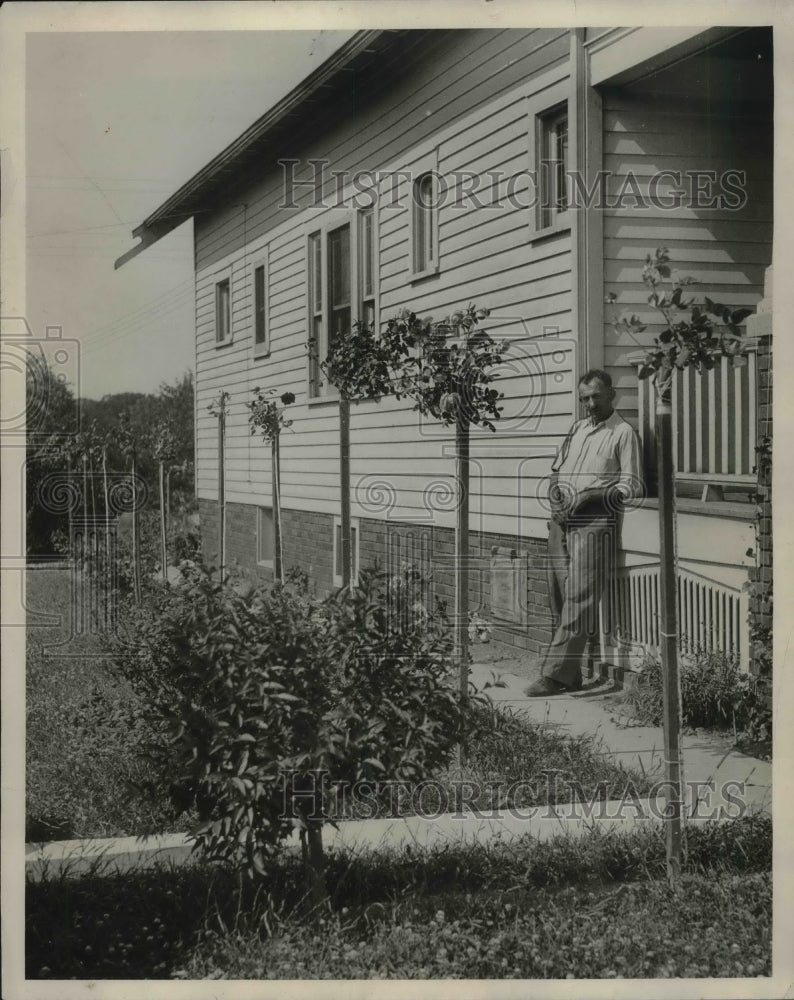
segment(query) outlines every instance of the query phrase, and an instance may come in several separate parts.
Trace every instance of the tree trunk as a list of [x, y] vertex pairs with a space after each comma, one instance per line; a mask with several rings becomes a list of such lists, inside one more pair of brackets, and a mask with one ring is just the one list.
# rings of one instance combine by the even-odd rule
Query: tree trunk
[[[469, 423], [464, 414], [459, 412], [456, 423], [456, 487], [458, 492], [455, 531], [455, 649], [459, 670], [460, 699], [462, 708], [468, 704], [469, 662], [468, 640], [469, 532]], [[461, 764], [465, 760], [466, 746], [461, 744], [460, 752]]]
[[170, 486], [171, 466], [167, 464], [165, 472], [165, 510], [166, 532], [166, 546], [168, 541], [168, 536], [170, 532]]
[[280, 448], [279, 435], [275, 434], [271, 441], [272, 479], [272, 499], [274, 534], [274, 579], [283, 585], [284, 581], [283, 549], [280, 498]]
[[341, 518], [341, 552], [342, 586], [346, 588], [352, 581], [352, 538], [350, 488], [350, 400], [342, 396], [339, 403], [340, 437], [340, 496]]
[[666, 787], [666, 848], [668, 879], [674, 884], [680, 875], [683, 834], [682, 801], [682, 774], [680, 744], [681, 698], [677, 638], [677, 602], [675, 520], [675, 482], [672, 451], [671, 410], [671, 394], [669, 386], [658, 394], [656, 405], [656, 428], [660, 545], [660, 631], [663, 680], [663, 729]]
[[167, 573], [168, 565], [167, 546], [166, 523], [165, 486], [164, 461], [159, 460], [159, 487], [161, 534], [161, 559], [163, 582], [166, 587], [168, 584], [168, 578]]
[[131, 459], [132, 514], [132, 548], [133, 580], [134, 600], [138, 606], [141, 602], [141, 579], [139, 533], [139, 523], [136, 484], [137, 486], [136, 461], [134, 452]]
[[111, 514], [110, 510], [107, 468], [107, 446], [102, 445], [102, 467], [104, 511], [105, 561], [103, 576], [105, 583], [105, 622], [107, 628], [112, 620], [112, 610], [107, 606], [112, 599], [112, 585], [113, 575], [111, 543]]
[[225, 569], [225, 524], [226, 518], [225, 497], [225, 412], [222, 407], [218, 420], [218, 494], [219, 516], [219, 566], [221, 583], [223, 582]]
[[306, 873], [308, 897], [312, 913], [316, 914], [327, 904], [328, 896], [325, 880], [325, 862], [322, 838], [322, 825], [321, 821], [309, 819], [307, 823], [306, 837], [307, 847], [306, 857], [307, 861]]

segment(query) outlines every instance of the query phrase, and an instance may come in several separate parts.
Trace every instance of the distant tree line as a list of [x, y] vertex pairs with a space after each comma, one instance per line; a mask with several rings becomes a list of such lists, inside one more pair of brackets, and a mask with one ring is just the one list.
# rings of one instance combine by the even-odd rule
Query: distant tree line
[[[103, 396], [100, 400], [76, 398], [68, 386], [60, 382], [46, 365], [29, 366], [27, 382], [26, 532], [29, 557], [64, 553], [68, 544], [70, 516], [77, 514], [100, 518], [114, 512], [108, 500], [109, 485], [129, 477], [133, 468], [146, 509], [157, 510], [162, 464], [167, 482], [167, 509], [172, 518], [183, 518], [195, 509], [194, 472], [194, 383], [190, 370], [171, 384], [162, 383], [157, 393], [126, 392]], [[59, 493], [57, 483], [69, 483]]]

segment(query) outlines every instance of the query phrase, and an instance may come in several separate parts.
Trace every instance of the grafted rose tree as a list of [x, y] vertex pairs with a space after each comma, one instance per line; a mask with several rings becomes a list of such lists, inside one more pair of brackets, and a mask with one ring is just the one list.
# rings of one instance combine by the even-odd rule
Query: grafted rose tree
[[421, 321], [410, 311], [387, 325], [384, 338], [389, 356], [401, 358], [393, 380], [393, 391], [397, 397], [406, 396], [414, 400], [414, 409], [424, 416], [431, 416], [446, 426], [455, 428], [455, 485], [457, 493], [455, 536], [455, 646], [459, 669], [461, 701], [468, 698], [469, 652], [469, 608], [468, 599], [469, 577], [470, 435], [472, 427], [482, 427], [494, 432], [503, 407], [499, 404], [504, 394], [493, 385], [509, 345], [507, 341], [496, 341], [478, 324], [489, 316], [489, 310], [470, 304], [464, 310], [456, 312], [442, 322]]
[[285, 407], [295, 402], [295, 395], [291, 392], [282, 393], [277, 401], [275, 397], [277, 390], [263, 390], [258, 386], [252, 390], [254, 399], [247, 404], [249, 411], [249, 424], [252, 435], [258, 432], [262, 435], [263, 441], [271, 445], [272, 506], [274, 530], [274, 579], [283, 584], [284, 578], [283, 539], [281, 513], [280, 447], [280, 437], [281, 431], [291, 426], [292, 422], [284, 416]]
[[375, 332], [365, 323], [357, 321], [347, 330], [337, 333], [331, 341], [327, 355], [319, 364], [329, 382], [339, 393], [340, 476], [341, 567], [342, 586], [347, 587], [352, 580], [353, 558], [350, 486], [351, 441], [350, 428], [351, 404], [367, 400], [377, 401], [392, 393], [393, 374], [401, 359], [397, 345], [389, 342]]
[[168, 516], [166, 496], [166, 469], [174, 460], [176, 456], [176, 440], [173, 433], [165, 421], [161, 421], [156, 427], [152, 439], [152, 453], [158, 464], [161, 547], [161, 559], [163, 583], [168, 586], [168, 563], [167, 524]]
[[[672, 386], [676, 373], [689, 366], [700, 372], [712, 370], [722, 357], [728, 357], [734, 366], [746, 364], [744, 339], [740, 325], [754, 310], [734, 309], [705, 297], [701, 305], [685, 295], [696, 279], [673, 272], [667, 247], [659, 247], [653, 255], [647, 253], [642, 271], [642, 280], [649, 292], [647, 301], [664, 319], [664, 328], [654, 339], [654, 346], [647, 353], [639, 372], [639, 379], [650, 379], [656, 390], [655, 428], [659, 501], [660, 557], [660, 630], [663, 673], [663, 720], [667, 786], [670, 790], [667, 805], [667, 850], [668, 876], [672, 882], [679, 878], [683, 838], [681, 757], [680, 750], [681, 697], [677, 641], [677, 593], [675, 535], [675, 471], [673, 465], [672, 419]], [[622, 316], [614, 325], [617, 330], [634, 338], [647, 328], [638, 315]], [[607, 303], [614, 304], [617, 300], [613, 292], [607, 296]]]
[[350, 579], [349, 410], [350, 400], [377, 399], [390, 395], [412, 399], [414, 410], [455, 429], [455, 482], [457, 494], [457, 512], [455, 536], [455, 646], [459, 669], [461, 701], [468, 698], [468, 564], [470, 427], [481, 426], [493, 431], [503, 408], [498, 404], [503, 394], [492, 385], [509, 344], [505, 341], [497, 342], [478, 325], [490, 312], [471, 304], [440, 322], [418, 316], [408, 308], [387, 322], [379, 335], [362, 324], [355, 324], [350, 334], [337, 337], [321, 367], [331, 383], [339, 389], [342, 468], [342, 528], [343, 562], [347, 571], [344, 582]]
[[223, 582], [225, 570], [226, 505], [225, 500], [225, 437], [226, 419], [228, 414], [230, 394], [223, 389], [210, 404], [208, 410], [218, 421], [218, 501], [219, 523], [219, 570], [221, 583]]

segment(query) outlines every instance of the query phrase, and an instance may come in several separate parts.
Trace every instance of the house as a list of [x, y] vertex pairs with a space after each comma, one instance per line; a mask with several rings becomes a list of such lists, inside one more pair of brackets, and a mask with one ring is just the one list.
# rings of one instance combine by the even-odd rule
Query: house
[[[492, 310], [485, 329], [511, 343], [500, 383], [506, 397], [497, 433], [475, 432], [472, 442], [471, 601], [504, 642], [538, 652], [551, 635], [545, 583], [545, 483], [552, 457], [577, 411], [576, 379], [591, 366], [607, 368], [618, 390], [617, 409], [640, 430], [651, 469], [654, 433], [648, 383], [638, 381], [637, 357], [662, 327], [648, 305], [640, 273], [646, 254], [665, 244], [676, 267], [698, 279], [702, 293], [736, 308], [762, 303], [772, 252], [772, 28], [631, 28], [361, 31], [168, 199], [133, 232], [140, 242], [117, 262], [117, 267], [190, 217], [194, 218], [196, 287], [197, 490], [206, 548], [212, 558], [218, 531], [217, 421], [207, 408], [221, 390], [230, 394], [226, 444], [227, 556], [253, 571], [271, 572], [273, 541], [270, 452], [248, 429], [246, 404], [255, 385], [296, 394], [281, 446], [285, 565], [305, 569], [321, 593], [340, 581], [338, 401], [306, 347], [310, 341], [321, 357], [333, 332], [359, 318], [378, 325], [405, 307], [439, 319], [470, 301]], [[701, 379], [688, 375], [677, 387], [679, 597], [683, 642], [733, 650], [748, 665], [746, 581], [756, 572], [753, 488], [759, 406], [769, 406], [768, 335], [745, 368], [719, 368]], [[451, 434], [432, 421], [421, 421], [403, 400], [359, 403], [352, 410], [352, 499], [357, 563], [432, 565], [436, 592], [452, 597], [453, 511]], [[605, 608], [602, 659], [658, 642], [658, 515], [652, 495], [624, 517], [622, 562]], [[648, 323], [639, 343], [615, 332], [606, 292]]]

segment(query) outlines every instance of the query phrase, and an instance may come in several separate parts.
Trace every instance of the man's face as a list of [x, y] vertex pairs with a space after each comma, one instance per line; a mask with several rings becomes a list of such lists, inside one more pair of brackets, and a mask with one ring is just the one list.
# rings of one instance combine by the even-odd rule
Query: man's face
[[606, 387], [601, 381], [596, 379], [588, 383], [580, 383], [579, 388], [579, 399], [589, 417], [596, 423], [608, 418], [613, 411], [614, 389]]

